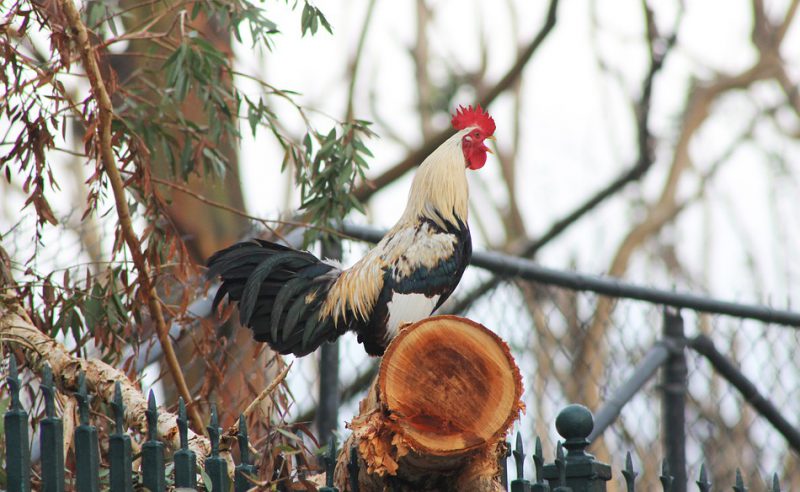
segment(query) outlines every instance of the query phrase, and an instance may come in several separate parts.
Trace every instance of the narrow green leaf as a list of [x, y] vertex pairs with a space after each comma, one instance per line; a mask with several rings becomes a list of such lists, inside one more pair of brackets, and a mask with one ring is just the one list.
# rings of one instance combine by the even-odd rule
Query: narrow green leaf
[[331, 26], [323, 14], [319, 9], [317, 9], [317, 13], [319, 18], [320, 23], [323, 25], [324, 29], [328, 31], [331, 35], [333, 34]]
[[313, 14], [311, 6], [307, 3], [305, 3], [301, 16], [301, 35], [304, 36], [310, 25], [310, 18]]
[[106, 20], [110, 30], [115, 37], [119, 36], [118, 35], [118, 32], [116, 26], [116, 24], [112, 16], [112, 12], [106, 4], [105, 8]]

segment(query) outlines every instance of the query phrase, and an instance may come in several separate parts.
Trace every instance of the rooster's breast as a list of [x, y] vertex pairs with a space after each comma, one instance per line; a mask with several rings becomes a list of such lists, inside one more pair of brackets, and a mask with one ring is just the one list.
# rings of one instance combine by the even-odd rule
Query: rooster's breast
[[390, 300], [387, 304], [388, 314], [386, 325], [387, 338], [392, 339], [396, 336], [400, 326], [407, 323], [413, 323], [423, 319], [431, 315], [437, 305], [440, 295], [429, 296], [423, 293], [409, 293], [405, 294], [393, 292]]
[[383, 285], [369, 320], [362, 326], [356, 329], [359, 340], [371, 355], [382, 355], [387, 344], [396, 336], [403, 325], [421, 320], [433, 314], [452, 293], [459, 282], [471, 255], [471, 244], [468, 226], [460, 220], [455, 224], [448, 223], [443, 227], [429, 220], [421, 220], [418, 224], [385, 237], [377, 249], [381, 258], [385, 260]]

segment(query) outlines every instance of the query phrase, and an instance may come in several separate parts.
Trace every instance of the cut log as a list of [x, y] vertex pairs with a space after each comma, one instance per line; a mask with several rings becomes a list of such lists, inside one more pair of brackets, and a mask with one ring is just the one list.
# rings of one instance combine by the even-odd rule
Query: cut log
[[352, 432], [339, 456], [336, 472], [336, 482], [340, 490], [351, 490], [347, 469], [350, 448], [354, 446], [358, 449], [360, 491], [399, 490], [432, 490], [487, 491], [500, 490], [498, 458], [505, 454], [505, 434], [524, 406], [521, 402], [522, 386], [520, 374], [507, 345], [495, 334], [478, 323], [455, 316], [435, 316], [408, 326], [392, 341], [383, 357], [378, 375], [367, 396], [360, 404], [359, 414], [348, 425]]

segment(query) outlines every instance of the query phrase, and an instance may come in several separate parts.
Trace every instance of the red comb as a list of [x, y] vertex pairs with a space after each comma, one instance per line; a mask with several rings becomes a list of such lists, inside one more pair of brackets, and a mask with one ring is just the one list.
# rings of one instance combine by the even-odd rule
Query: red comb
[[474, 108], [471, 105], [466, 108], [460, 106], [456, 113], [452, 118], [451, 123], [454, 129], [460, 130], [474, 126], [478, 126], [482, 131], [488, 135], [493, 135], [496, 127], [494, 121], [490, 115], [479, 105]]

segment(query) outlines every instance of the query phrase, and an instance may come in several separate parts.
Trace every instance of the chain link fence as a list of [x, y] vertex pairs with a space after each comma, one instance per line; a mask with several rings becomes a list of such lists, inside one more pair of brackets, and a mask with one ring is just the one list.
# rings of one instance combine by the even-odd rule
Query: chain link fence
[[[471, 304], [462, 314], [496, 331], [509, 344], [523, 375], [526, 411], [516, 426], [526, 443], [541, 436], [546, 456], [553, 456], [558, 438], [554, 425], [555, 417], [564, 406], [574, 402], [586, 404], [595, 412], [634, 374], [635, 366], [655, 343], [663, 339], [664, 307], [656, 303], [622, 297], [604, 297], [587, 290], [574, 290], [510, 277]], [[800, 455], [787, 444], [787, 440], [744, 399], [742, 395], [699, 354], [687, 347], [686, 451], [689, 481], [696, 480], [704, 463], [712, 483], [730, 484], [738, 467], [752, 491], [766, 490], [776, 472], [786, 490], [800, 490]], [[796, 428], [800, 411], [800, 331], [795, 327], [768, 323], [728, 315], [703, 313], [688, 308], [680, 309], [687, 340], [703, 333], [780, 411]], [[617, 470], [623, 469], [626, 451], [630, 451], [646, 482], [655, 485], [665, 454], [663, 446], [662, 385], [658, 376], [650, 379], [623, 408], [618, 418], [589, 449]], [[377, 359], [369, 358], [351, 335], [340, 339], [339, 387], [342, 398], [338, 412], [339, 432], [346, 437], [344, 422], [353, 417], [377, 366]], [[292, 416], [298, 419], [313, 419], [319, 396], [319, 358], [308, 357], [297, 361], [289, 379], [296, 401]], [[362, 253], [358, 248], [350, 254], [357, 256]]]

